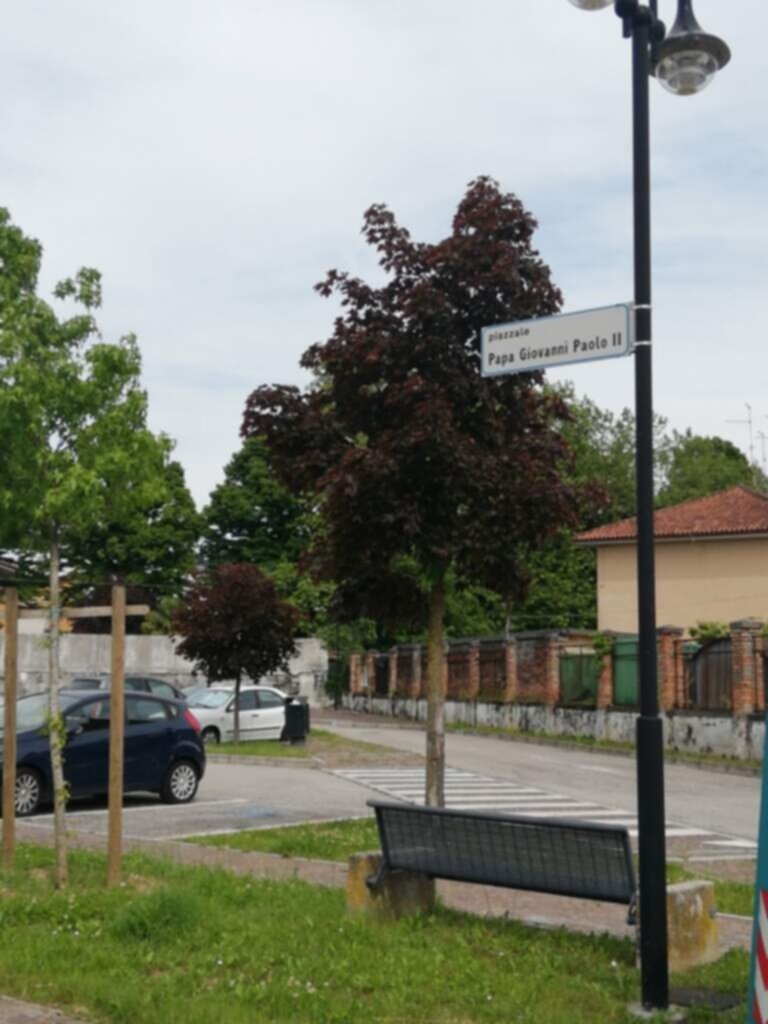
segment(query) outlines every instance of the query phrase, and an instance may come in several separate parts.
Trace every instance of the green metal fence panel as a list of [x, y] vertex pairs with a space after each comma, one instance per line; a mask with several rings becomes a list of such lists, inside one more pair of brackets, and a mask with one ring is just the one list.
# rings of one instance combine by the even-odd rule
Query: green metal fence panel
[[563, 653], [560, 658], [560, 691], [562, 704], [592, 706], [596, 706], [599, 671], [599, 660], [593, 649], [583, 651]]
[[613, 701], [615, 706], [632, 707], [637, 706], [639, 689], [638, 648], [638, 638], [617, 638], [614, 643], [613, 654], [614, 689]]

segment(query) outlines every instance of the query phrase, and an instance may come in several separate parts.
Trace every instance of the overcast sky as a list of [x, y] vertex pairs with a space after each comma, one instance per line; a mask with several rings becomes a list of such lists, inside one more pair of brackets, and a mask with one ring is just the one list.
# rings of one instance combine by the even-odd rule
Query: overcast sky
[[[470, 179], [488, 173], [521, 198], [540, 223], [537, 245], [563, 291], [568, 311], [631, 300], [630, 52], [612, 10], [585, 13], [561, 0], [139, 0], [29, 0], [5, 6], [0, 44], [0, 199], [17, 224], [45, 245], [43, 290], [82, 265], [98, 266], [105, 280], [104, 333], [110, 338], [134, 329], [140, 338], [152, 427], [172, 435], [197, 502], [203, 504], [236, 446], [244, 399], [262, 382], [304, 383], [298, 360], [305, 347], [328, 336], [335, 308], [311, 289], [331, 266], [373, 275], [377, 263], [359, 235], [363, 211], [373, 202], [386, 202], [417, 239], [435, 241], [448, 233], [453, 212]], [[753, 406], [755, 458], [763, 459], [759, 430], [768, 433], [768, 359], [765, 352], [767, 115], [764, 43], [768, 30], [766, 0], [695, 0], [699, 22], [731, 44], [733, 61], [702, 95], [678, 99], [652, 83], [655, 292], [655, 405], [674, 427], [729, 438], [748, 451], [748, 432], [745, 403]], [[633, 401], [633, 364], [631, 358], [569, 368], [557, 375], [616, 412]], [[675, 0], [660, 0], [661, 15], [671, 22]]]

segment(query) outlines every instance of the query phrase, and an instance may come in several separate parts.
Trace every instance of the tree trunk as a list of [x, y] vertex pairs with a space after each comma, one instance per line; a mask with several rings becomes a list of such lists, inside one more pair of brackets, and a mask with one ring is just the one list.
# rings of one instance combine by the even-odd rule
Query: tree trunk
[[429, 597], [428, 631], [427, 690], [426, 773], [426, 784], [425, 801], [427, 806], [444, 807], [445, 731], [445, 697], [443, 681], [443, 664], [444, 654], [443, 625], [445, 605], [445, 570], [441, 569], [433, 579]]
[[58, 537], [54, 532], [51, 542], [49, 579], [50, 587], [49, 677], [49, 729], [54, 808], [54, 842], [55, 852], [54, 883], [57, 888], [65, 888], [68, 880], [65, 809], [66, 793], [63, 771], [63, 757], [62, 752], [66, 736], [64, 725], [59, 708], [58, 692], [60, 679], [60, 650], [59, 637], [60, 603], [60, 559]]
[[236, 678], [234, 716], [234, 743], [240, 743], [240, 711], [239, 702], [241, 683], [241, 675], [238, 671]]

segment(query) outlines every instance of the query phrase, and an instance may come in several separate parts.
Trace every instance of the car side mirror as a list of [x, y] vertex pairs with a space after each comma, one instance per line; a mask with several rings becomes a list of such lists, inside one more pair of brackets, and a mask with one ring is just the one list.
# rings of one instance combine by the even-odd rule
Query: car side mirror
[[84, 726], [81, 720], [75, 719], [68, 719], [66, 722], [66, 734], [68, 739], [78, 735], [83, 732]]

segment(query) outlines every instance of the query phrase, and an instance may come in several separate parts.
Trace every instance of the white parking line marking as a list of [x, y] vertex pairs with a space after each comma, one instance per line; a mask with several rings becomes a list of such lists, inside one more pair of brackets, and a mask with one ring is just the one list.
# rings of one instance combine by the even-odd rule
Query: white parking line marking
[[[161, 802], [137, 806], [123, 806], [123, 813], [133, 813], [142, 811], [173, 810], [195, 809], [204, 806], [248, 803], [248, 798], [233, 798], [226, 800], [195, 801], [185, 804], [166, 804]], [[67, 819], [90, 815], [101, 814], [108, 815], [108, 808], [88, 808], [83, 810], [68, 809], [67, 814]], [[35, 822], [54, 818], [53, 812], [35, 816]]]

